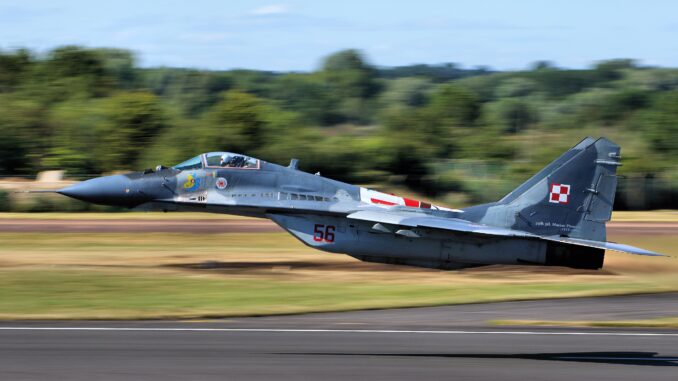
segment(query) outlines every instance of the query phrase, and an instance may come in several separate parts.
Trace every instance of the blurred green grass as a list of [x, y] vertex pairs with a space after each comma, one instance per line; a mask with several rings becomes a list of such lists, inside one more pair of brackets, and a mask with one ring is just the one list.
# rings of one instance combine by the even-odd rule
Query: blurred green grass
[[[180, 234], [172, 233], [66, 233], [21, 233], [0, 233], [0, 319], [188, 319], [421, 306], [513, 300], [678, 291], [678, 237], [669, 234], [615, 235], [609, 239], [671, 254], [672, 258], [653, 258], [608, 252], [604, 269], [598, 272], [556, 268], [511, 266], [482, 268], [456, 272], [364, 263], [343, 255], [328, 254], [305, 247], [286, 233]], [[171, 214], [101, 214], [101, 218], [133, 218], [198, 217], [211, 215]], [[652, 215], [625, 215], [629, 221], [645, 220]], [[59, 214], [57, 218], [88, 218], [82, 214]], [[675, 215], [667, 212], [658, 216]]]
[[76, 269], [61, 270], [47, 269], [22, 269], [0, 272], [0, 319], [181, 319], [283, 314], [312, 312], [423, 306], [478, 302], [618, 294], [653, 291], [662, 291], [659, 286], [634, 282], [579, 282], [508, 284], [419, 284], [415, 282], [402, 284], [384, 283], [366, 280], [362, 282], [348, 282], [335, 280], [307, 282], [267, 279], [219, 279], [192, 275], [134, 270]]

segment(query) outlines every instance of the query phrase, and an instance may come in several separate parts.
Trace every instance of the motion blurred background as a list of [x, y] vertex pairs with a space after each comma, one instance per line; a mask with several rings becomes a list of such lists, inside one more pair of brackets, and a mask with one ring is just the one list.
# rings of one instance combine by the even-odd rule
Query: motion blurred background
[[[498, 1], [398, 3], [349, 1], [338, 4], [292, 1], [279, 3], [202, 1], [190, 2], [118, 2], [104, 5], [83, 1], [0, 3], [0, 177], [32, 179], [41, 171], [64, 170], [66, 179], [82, 179], [116, 171], [141, 170], [161, 164], [173, 165], [206, 150], [236, 151], [281, 164], [299, 157], [302, 169], [337, 179], [385, 189], [417, 193], [455, 207], [495, 200], [587, 135], [607, 136], [622, 146], [624, 163], [615, 209], [675, 208], [678, 203], [678, 56], [674, 2], [613, 7], [614, 2], [574, 2], [546, 7], [531, 1], [508, 5]], [[1, 210], [83, 210], [91, 207], [59, 198], [34, 198], [30, 201], [2, 192]]]
[[[615, 210], [677, 209], [678, 199], [678, 1], [620, 3], [616, 1], [357, 1], [162, 1], [0, 1], [0, 212], [54, 212], [50, 213], [0, 213], [0, 319], [53, 318], [125, 318], [212, 317], [424, 305], [501, 300], [678, 290], [678, 264], [674, 258], [641, 258], [608, 253], [603, 271], [532, 268], [483, 268], [459, 273], [362, 263], [350, 258], [310, 251], [271, 223], [219, 215], [185, 214], [93, 213], [108, 210], [55, 195], [14, 193], [25, 189], [52, 189], [102, 174], [173, 165], [204, 151], [234, 151], [283, 165], [298, 157], [301, 170], [458, 208], [499, 198], [586, 136], [606, 136], [621, 145], [623, 159]], [[678, 216], [675, 211], [615, 213], [609, 239], [676, 255]]]

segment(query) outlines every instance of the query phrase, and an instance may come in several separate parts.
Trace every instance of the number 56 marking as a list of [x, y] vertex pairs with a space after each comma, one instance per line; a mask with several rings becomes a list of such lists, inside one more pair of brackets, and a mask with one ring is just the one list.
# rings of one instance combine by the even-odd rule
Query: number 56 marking
[[336, 230], [335, 226], [331, 225], [315, 224], [314, 229], [314, 234], [313, 239], [317, 242], [334, 242], [335, 238], [335, 230]]

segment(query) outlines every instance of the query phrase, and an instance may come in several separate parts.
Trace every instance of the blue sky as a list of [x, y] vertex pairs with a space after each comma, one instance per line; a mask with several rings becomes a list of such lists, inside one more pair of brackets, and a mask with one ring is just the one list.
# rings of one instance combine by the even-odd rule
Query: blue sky
[[372, 64], [387, 66], [421, 63], [457, 62], [467, 67], [486, 65], [496, 69], [522, 69], [537, 60], [551, 60], [560, 66], [580, 68], [599, 60], [614, 58], [635, 58], [648, 65], [678, 66], [678, 1], [647, 0], [643, 1], [572, 0], [562, 1], [475, 0], [471, 1], [390, 1], [374, 0], [308, 1], [298, 0], [262, 1], [194, 0], [190, 1], [122, 0], [107, 1], [85, 0], [0, 0], [0, 49], [26, 47], [42, 52], [59, 45], [76, 44], [92, 47], [118, 47], [134, 50], [142, 66], [174, 66], [219, 69], [242, 68], [307, 71], [317, 68], [323, 56], [341, 49], [352, 48], [363, 50]]

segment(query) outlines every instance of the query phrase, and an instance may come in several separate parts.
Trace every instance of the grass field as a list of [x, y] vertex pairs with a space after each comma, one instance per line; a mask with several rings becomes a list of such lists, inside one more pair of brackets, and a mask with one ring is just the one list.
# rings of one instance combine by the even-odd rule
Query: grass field
[[[614, 240], [674, 255], [670, 258], [654, 258], [608, 253], [604, 271], [590, 271], [537, 267], [491, 267], [455, 272], [363, 263], [346, 256], [324, 253], [307, 248], [285, 233], [240, 233], [236, 234], [106, 233], [71, 234], [37, 233], [0, 233], [0, 319], [117, 319], [200, 318], [297, 313], [301, 312], [420, 306], [489, 301], [673, 291], [678, 291], [678, 237], [671, 235], [609, 237]], [[129, 214], [93, 214], [94, 218], [129, 218]], [[135, 218], [165, 218], [166, 214], [134, 214]], [[214, 215], [181, 214], [189, 218], [222, 218]], [[0, 218], [22, 218], [26, 215], [2, 215]], [[66, 213], [48, 218], [74, 218]], [[90, 218], [89, 214], [75, 214], [76, 218]], [[650, 217], [628, 215], [629, 219]]]

